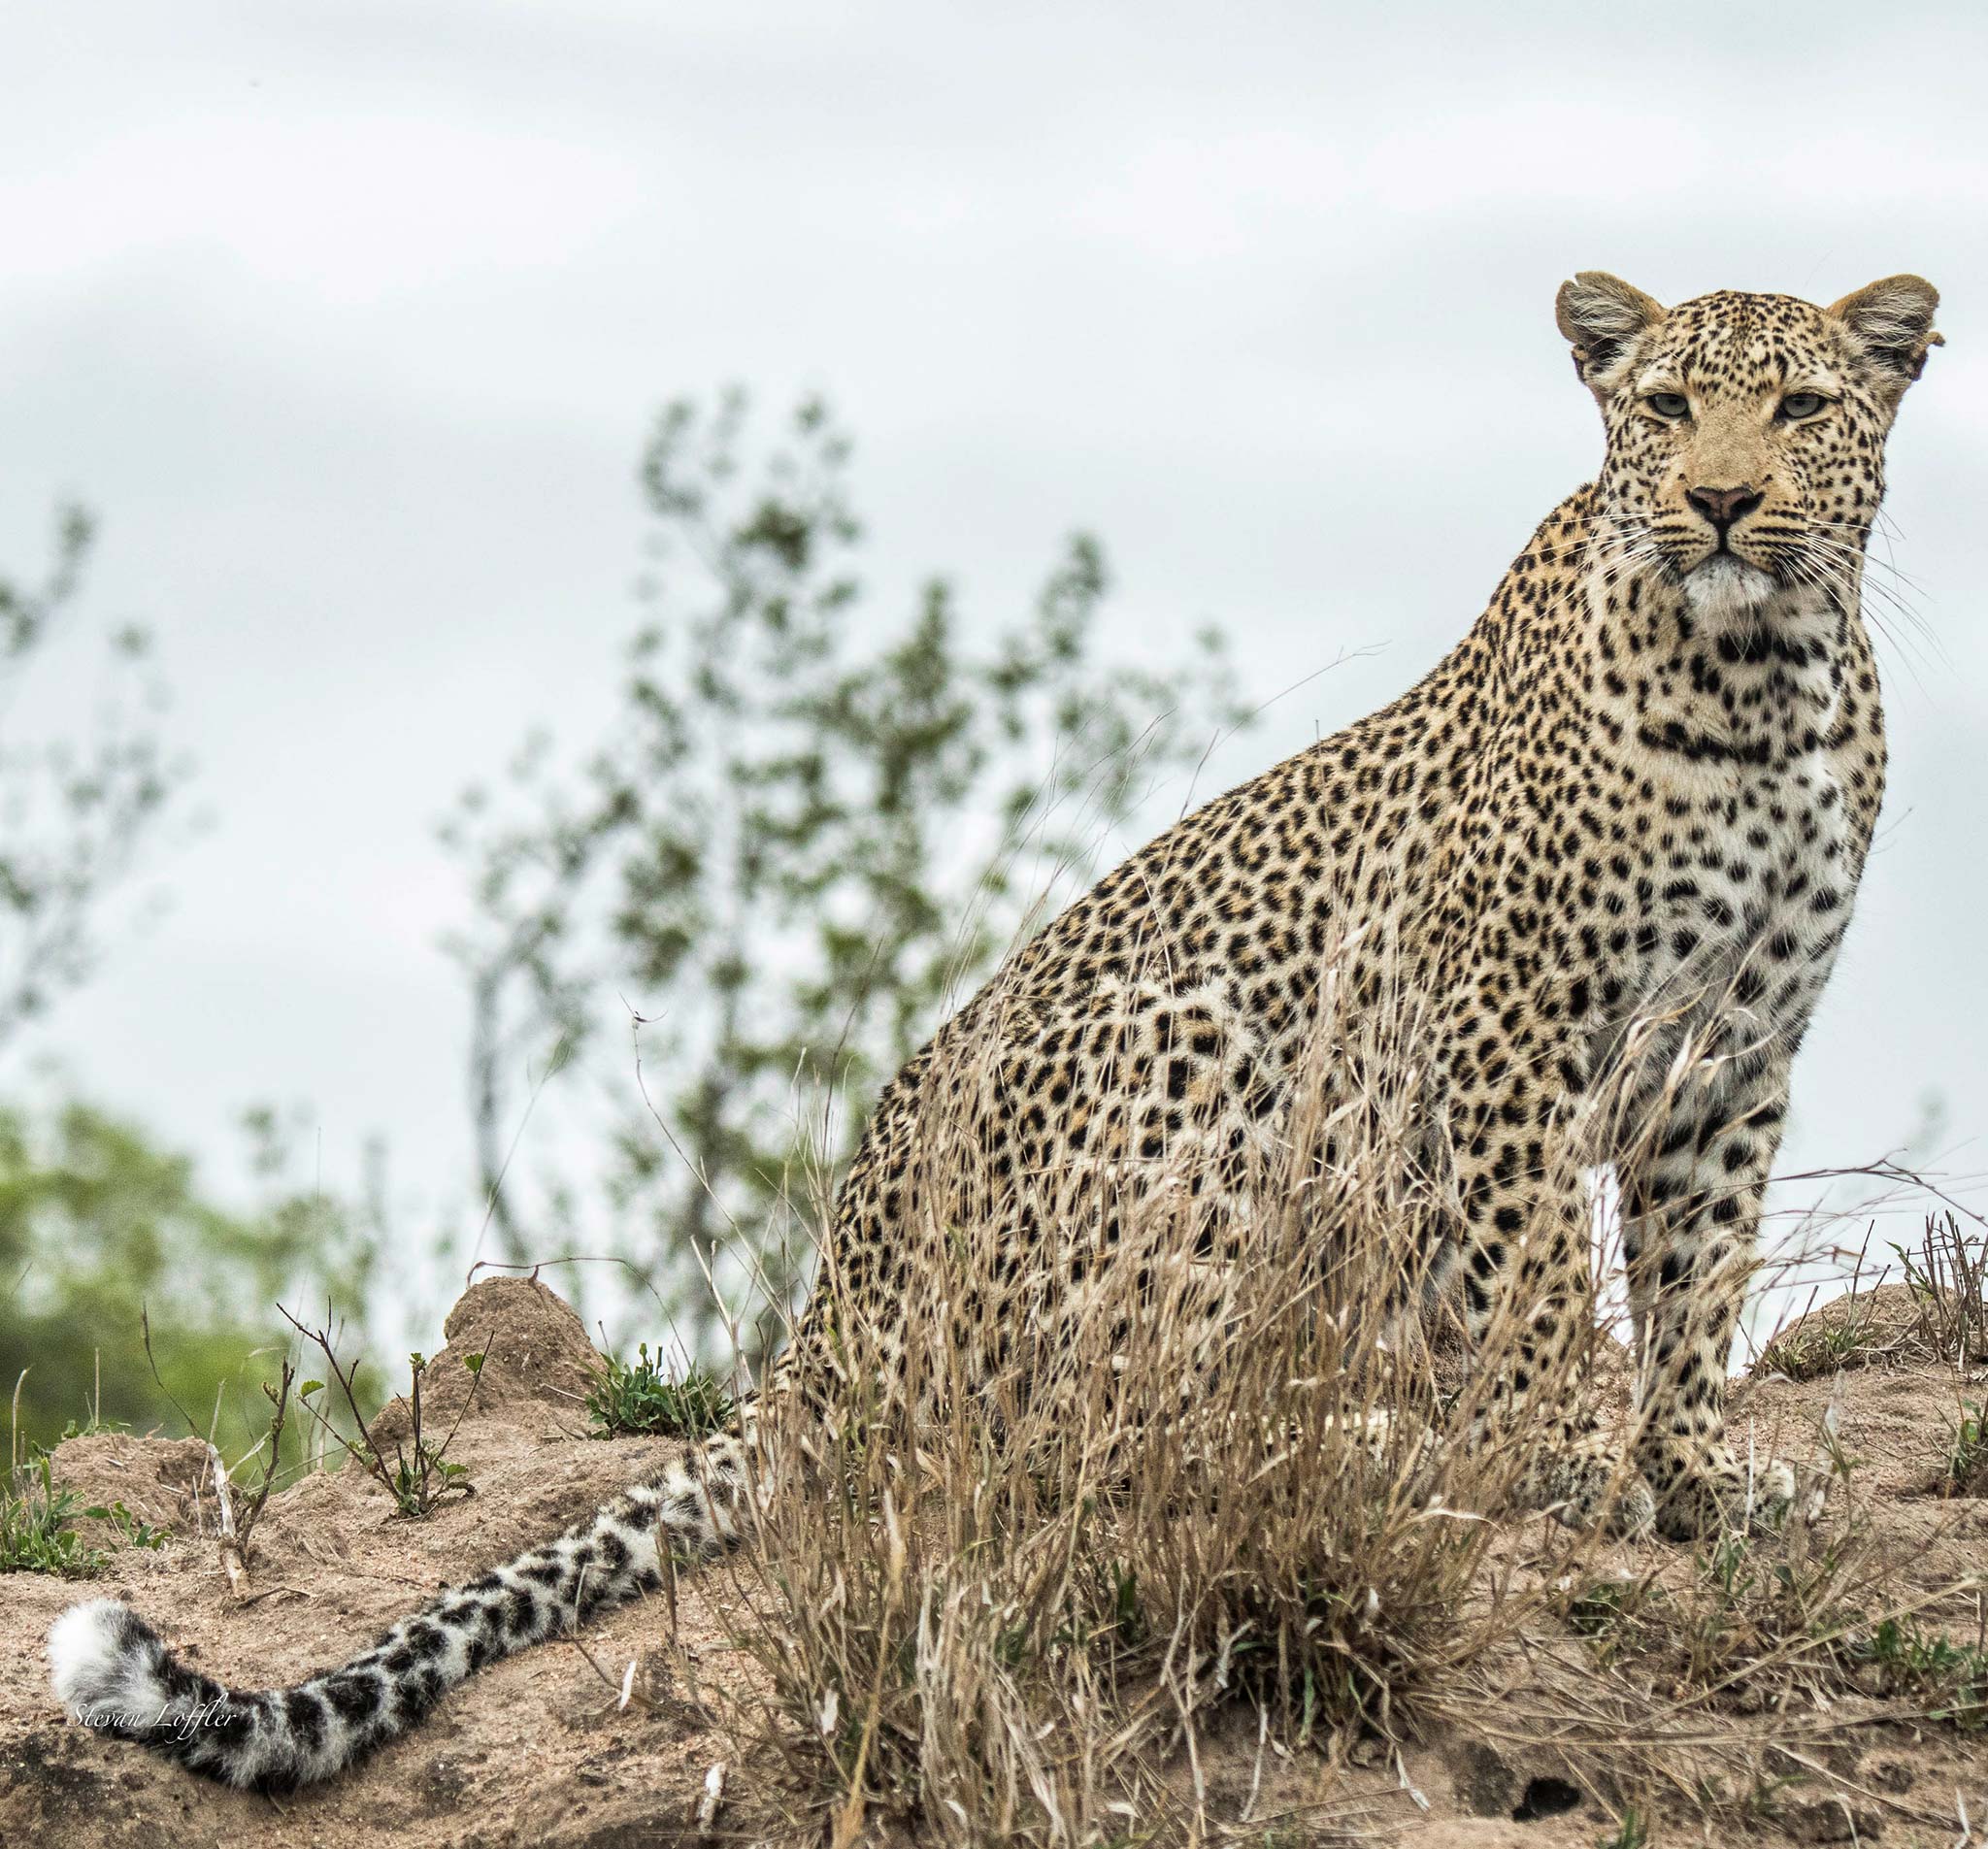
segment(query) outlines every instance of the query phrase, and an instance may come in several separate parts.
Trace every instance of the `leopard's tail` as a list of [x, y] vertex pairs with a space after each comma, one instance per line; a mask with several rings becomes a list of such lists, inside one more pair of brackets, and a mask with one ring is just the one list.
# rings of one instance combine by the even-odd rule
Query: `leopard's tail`
[[287, 1689], [252, 1693], [230, 1689], [182, 1664], [143, 1617], [114, 1599], [99, 1599], [69, 1607], [52, 1626], [48, 1643], [54, 1691], [76, 1721], [144, 1744], [198, 1773], [233, 1787], [282, 1791], [326, 1779], [411, 1728], [448, 1691], [483, 1666], [534, 1643], [568, 1633], [596, 1614], [663, 1585], [665, 1555], [712, 1556], [736, 1543], [750, 1513], [745, 1441], [739, 1434], [723, 1434], [625, 1491], [557, 1536], [433, 1599], [343, 1667], [315, 1673]]

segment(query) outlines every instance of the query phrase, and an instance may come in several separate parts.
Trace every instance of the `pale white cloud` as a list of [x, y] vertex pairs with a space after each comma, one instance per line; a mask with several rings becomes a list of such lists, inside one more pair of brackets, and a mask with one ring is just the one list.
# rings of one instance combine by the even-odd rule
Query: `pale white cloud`
[[443, 118], [319, 110], [273, 119], [267, 112], [229, 111], [169, 116], [68, 149], [68, 158], [0, 180], [0, 230], [17, 281], [32, 282], [174, 251], [191, 263], [293, 289], [334, 306], [358, 305], [460, 280], [465, 265], [488, 278], [574, 260], [633, 215], [642, 193], [632, 159], [571, 140]]

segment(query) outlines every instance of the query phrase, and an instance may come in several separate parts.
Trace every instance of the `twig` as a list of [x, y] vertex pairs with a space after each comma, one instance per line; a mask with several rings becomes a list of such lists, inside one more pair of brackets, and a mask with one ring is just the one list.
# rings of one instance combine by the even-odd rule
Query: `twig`
[[607, 1687], [615, 1693], [617, 1712], [632, 1703], [646, 1710], [653, 1708], [654, 1704], [646, 1695], [634, 1688], [634, 1674], [639, 1659], [631, 1658], [624, 1674], [618, 1681], [608, 1672], [596, 1657], [577, 1635], [569, 1634], [562, 1639], [578, 1653]]
[[297, 1332], [319, 1347], [342, 1392], [354, 1422], [358, 1439], [348, 1439], [332, 1426], [329, 1420], [306, 1400], [305, 1403], [330, 1435], [351, 1456], [359, 1459], [386, 1491], [398, 1508], [401, 1498], [371, 1436], [370, 1431], [356, 1400], [354, 1384], [360, 1364], [354, 1364], [348, 1372], [339, 1362], [328, 1332], [309, 1330], [280, 1304], [279, 1310]]
[[266, 1442], [268, 1447], [263, 1469], [262, 1480], [256, 1492], [245, 1504], [240, 1524], [240, 1542], [245, 1558], [253, 1529], [270, 1496], [279, 1463], [281, 1439], [285, 1423], [288, 1399], [294, 1376], [293, 1366], [286, 1353], [282, 1358], [281, 1381], [274, 1392], [266, 1382], [262, 1383], [263, 1393], [273, 1401], [274, 1412]]
[[238, 1533], [229, 1491], [227, 1470], [217, 1447], [210, 1439], [206, 1446], [213, 1474], [215, 1491], [219, 1512], [219, 1556], [232, 1594], [239, 1600], [247, 1594], [248, 1579], [245, 1546]]

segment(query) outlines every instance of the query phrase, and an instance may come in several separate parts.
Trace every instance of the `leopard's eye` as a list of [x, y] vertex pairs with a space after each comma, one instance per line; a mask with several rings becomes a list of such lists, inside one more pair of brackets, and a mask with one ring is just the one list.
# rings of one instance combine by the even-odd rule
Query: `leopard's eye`
[[1689, 401], [1683, 394], [1669, 392], [1655, 392], [1647, 395], [1646, 402], [1651, 410], [1659, 416], [1671, 420], [1678, 420], [1689, 416]]
[[1782, 399], [1779, 409], [1780, 414], [1787, 420], [1800, 420], [1812, 416], [1822, 410], [1828, 401], [1821, 394], [1812, 392], [1793, 393]]

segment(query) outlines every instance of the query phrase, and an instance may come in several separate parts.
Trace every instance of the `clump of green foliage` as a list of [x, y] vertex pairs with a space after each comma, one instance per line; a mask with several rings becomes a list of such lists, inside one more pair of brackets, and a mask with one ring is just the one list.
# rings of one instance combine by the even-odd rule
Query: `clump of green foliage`
[[722, 1428], [730, 1418], [735, 1403], [720, 1374], [694, 1364], [680, 1378], [672, 1378], [643, 1342], [633, 1362], [607, 1354], [585, 1399], [590, 1436], [605, 1439], [626, 1435], [699, 1437]]
[[85, 1517], [107, 1523], [114, 1528], [128, 1546], [149, 1551], [156, 1551], [164, 1547], [171, 1537], [168, 1530], [149, 1524], [129, 1510], [121, 1500], [116, 1500], [107, 1506], [93, 1505], [82, 1511]]
[[82, 1508], [74, 1492], [53, 1486], [49, 1456], [41, 1452], [25, 1463], [15, 1460], [6, 1484], [0, 1486], [0, 1571], [36, 1571], [73, 1578], [92, 1577], [105, 1569], [107, 1555], [87, 1545], [73, 1524], [83, 1516], [106, 1513]]
[[1932, 1698], [1928, 1718], [1971, 1731], [1988, 1725], [1988, 1650], [1977, 1644], [1957, 1644], [1910, 1617], [1890, 1617], [1878, 1622], [1858, 1653], [1862, 1660], [1876, 1666], [1883, 1675], [1887, 1692]]

